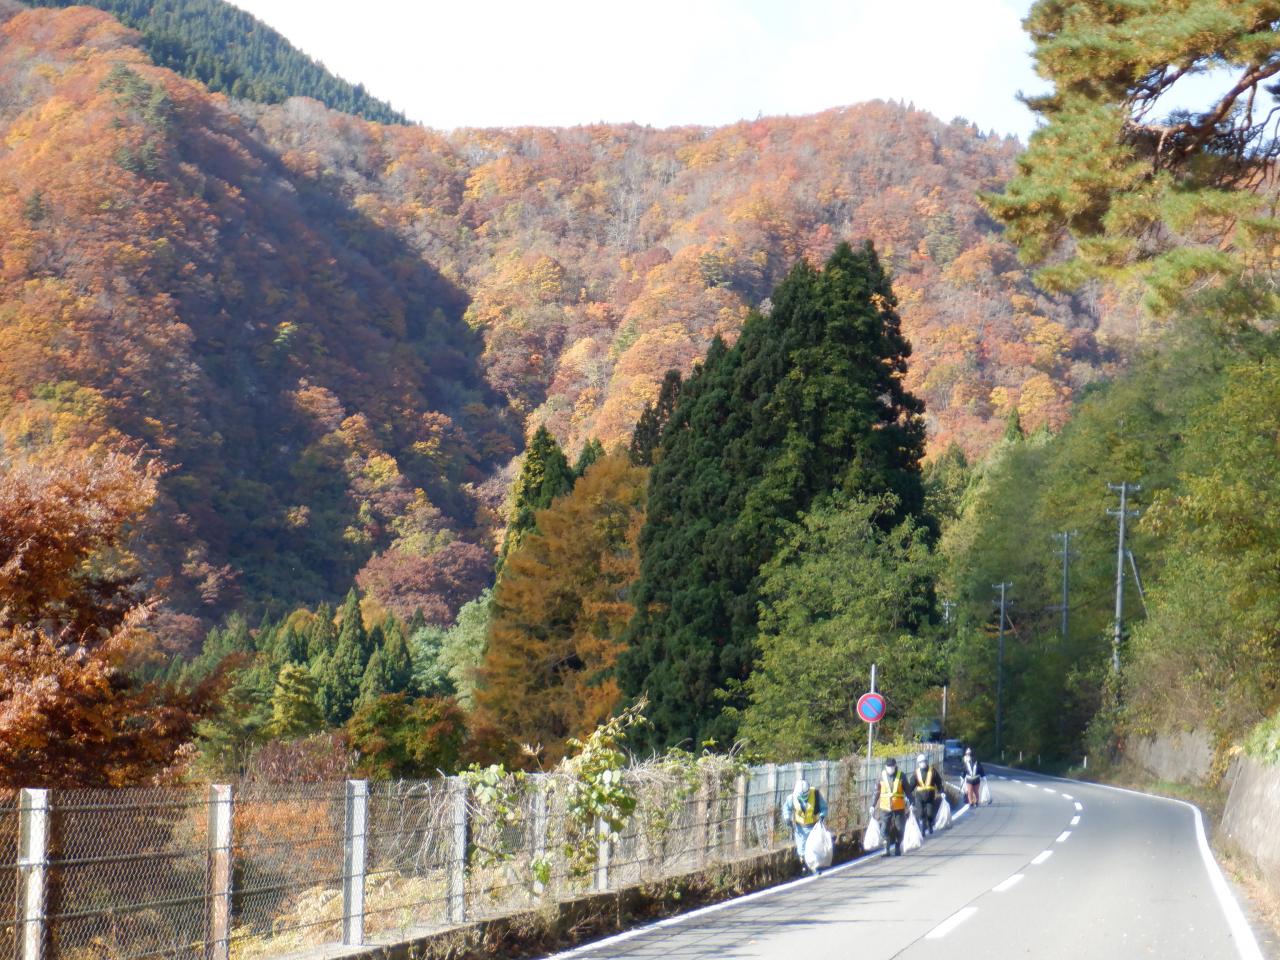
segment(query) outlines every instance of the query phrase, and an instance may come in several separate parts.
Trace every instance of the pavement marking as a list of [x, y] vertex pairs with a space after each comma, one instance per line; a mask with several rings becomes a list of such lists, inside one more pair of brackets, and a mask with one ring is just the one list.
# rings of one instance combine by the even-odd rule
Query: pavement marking
[[1062, 793], [1063, 798], [1069, 800], [1074, 800], [1074, 798], [1071, 794]]
[[1069, 838], [1071, 834], [1070, 830], [1063, 831], [1057, 838], [1055, 842], [1059, 843], [1063, 843]]
[[1043, 787], [1044, 792], [1056, 795], [1058, 791], [1047, 787]]
[[1018, 778], [1009, 778], [1015, 783], [1021, 783], [1022, 781]]
[[1083, 806], [1080, 802], [1076, 801], [1074, 804], [1075, 810], [1079, 812], [1083, 810]]
[[1071, 819], [1069, 826], [1074, 826], [1078, 825], [1081, 819], [1081, 818], [1078, 814]]
[[1019, 873], [1011, 876], [991, 889], [995, 892], [1004, 892], [1010, 889], [1020, 881], [1026, 875]]
[[[1207, 874], [1229, 927], [1241, 960], [1265, 960], [1254, 933], [1246, 919], [1239, 903], [1232, 893], [1222, 872], [1209, 847], [1205, 831], [1202, 812], [1193, 804], [1180, 800], [1109, 785], [1092, 783], [1093, 787], [1178, 804], [1188, 808], [1193, 812], [1197, 842]], [[1069, 782], [1062, 778], [1053, 778]]]
[[1028, 782], [1024, 784], [1024, 785], [1031, 789], [1035, 789], [1035, 784], [1033, 783]]
[[925, 935], [925, 939], [940, 939], [944, 937], [975, 913], [978, 908], [970, 906], [961, 909]]
[[[831, 874], [839, 873], [883, 855], [882, 851], [877, 849], [851, 861], [825, 870], [820, 876], [805, 876], [771, 887], [674, 916], [569, 949], [549, 956], [545, 960], [568, 960], [636, 937], [654, 930], [674, 926], [692, 919], [818, 881]], [[965, 816], [971, 809], [967, 803], [953, 814], [953, 821]]]
[[1054, 851], [1050, 850], [1045, 850], [1036, 856], [1031, 862], [1032, 865], [1041, 865], [1051, 857]]

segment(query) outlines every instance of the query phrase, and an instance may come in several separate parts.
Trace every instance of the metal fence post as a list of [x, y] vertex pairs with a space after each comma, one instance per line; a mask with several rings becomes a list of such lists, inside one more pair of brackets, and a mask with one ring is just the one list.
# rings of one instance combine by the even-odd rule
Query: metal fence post
[[231, 930], [233, 789], [230, 785], [210, 785], [208, 804], [209, 828], [209, 931], [207, 954], [209, 960], [228, 960]]
[[343, 943], [347, 945], [357, 945], [362, 943], [364, 938], [364, 903], [367, 856], [368, 782], [364, 780], [346, 780], [346, 809], [344, 841], [343, 903]]
[[467, 825], [468, 816], [466, 783], [457, 778], [452, 778], [450, 784], [453, 832], [451, 858], [449, 863], [447, 913], [447, 919], [453, 923], [463, 923], [466, 918], [466, 903]]
[[598, 818], [596, 823], [597, 839], [597, 859], [595, 873], [595, 888], [597, 892], [606, 892], [609, 887], [610, 833], [608, 824], [602, 818]]
[[24, 960], [44, 960], [47, 931], [45, 910], [49, 820], [48, 789], [23, 789], [20, 794], [19, 905], [22, 926], [19, 941], [20, 957]]
[[[534, 858], [535, 864], [546, 861], [548, 830], [547, 781], [545, 774], [537, 777], [534, 798]], [[540, 880], [535, 879], [534, 884], [534, 892], [539, 895], [544, 894], [545, 886]]]
[[740, 854], [744, 851], [746, 844], [746, 835], [748, 800], [747, 794], [749, 781], [747, 775], [739, 773], [735, 781], [734, 841], [734, 852]]

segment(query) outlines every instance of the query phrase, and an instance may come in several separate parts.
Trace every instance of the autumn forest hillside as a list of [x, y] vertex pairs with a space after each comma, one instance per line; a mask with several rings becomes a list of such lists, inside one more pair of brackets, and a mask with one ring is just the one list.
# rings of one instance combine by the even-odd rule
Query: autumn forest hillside
[[440, 132], [363, 120], [297, 97], [276, 105], [229, 99], [150, 61], [141, 35], [94, 8], [34, 9], [0, 0], [0, 443], [27, 458], [67, 445], [141, 448], [165, 463], [157, 498], [123, 571], [169, 599], [171, 636], [195, 638], [201, 625], [235, 607], [331, 600], [390, 554], [413, 566], [442, 623], [489, 580], [514, 460], [535, 428], [544, 424], [573, 457], [591, 437], [611, 446], [626, 439], [669, 368], [689, 372], [718, 334], [729, 340], [798, 259], [823, 263], [841, 240], [872, 238], [894, 280], [906, 334], [914, 348], [907, 385], [925, 401], [931, 448], [984, 452], [1016, 409], [1025, 429], [1062, 424], [1074, 395], [1108, 370], [1104, 333], [1123, 332], [1102, 299], [1050, 300], [1038, 291], [975, 197], [1009, 178], [1019, 144], [902, 105], [876, 102], [797, 118], [767, 118], [718, 129], [621, 126]]

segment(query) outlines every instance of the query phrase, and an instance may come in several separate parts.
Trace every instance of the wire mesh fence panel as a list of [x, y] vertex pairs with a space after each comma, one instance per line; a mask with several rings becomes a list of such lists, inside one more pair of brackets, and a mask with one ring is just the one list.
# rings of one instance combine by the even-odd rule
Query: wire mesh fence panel
[[341, 940], [344, 861], [345, 789], [343, 784], [249, 784], [236, 789], [232, 820], [233, 851], [232, 957], [243, 960]]
[[538, 776], [524, 781], [511, 797], [490, 803], [471, 802], [469, 806], [466, 890], [468, 916], [478, 918], [497, 916], [534, 906], [541, 901], [545, 889], [542, 880], [546, 875], [546, 792], [552, 785], [546, 776]]
[[48, 941], [52, 956], [57, 958], [131, 960], [144, 957], [203, 958], [207, 924], [208, 810], [203, 789], [166, 789], [51, 790], [47, 895]]
[[369, 787], [365, 897], [365, 936], [385, 941], [393, 931], [440, 927], [448, 921], [449, 874], [456, 861], [454, 846], [454, 794], [450, 780], [437, 780], [372, 783]]
[[18, 883], [19, 837], [18, 790], [0, 789], [0, 960], [12, 960], [16, 955], [16, 939], [18, 935]]

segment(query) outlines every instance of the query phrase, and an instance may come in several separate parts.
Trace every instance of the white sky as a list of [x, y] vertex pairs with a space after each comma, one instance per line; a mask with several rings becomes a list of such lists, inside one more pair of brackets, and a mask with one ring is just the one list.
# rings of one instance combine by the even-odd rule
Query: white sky
[[360, 0], [233, 0], [337, 73], [430, 127], [552, 125], [631, 121], [656, 126], [727, 123], [759, 115], [802, 114], [876, 98], [910, 101], [947, 121], [962, 115], [984, 129], [1027, 137], [1033, 126], [1033, 115], [1015, 99], [1016, 92], [1041, 89], [1028, 57], [1030, 43], [1019, 25], [1032, 0], [649, 0], [643, 3], [608, 0]]

